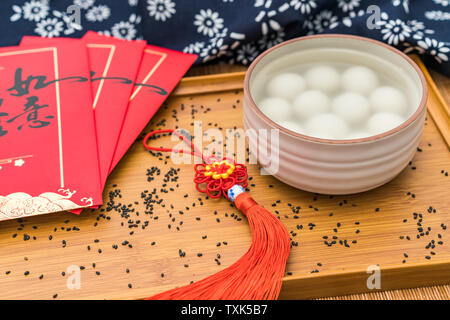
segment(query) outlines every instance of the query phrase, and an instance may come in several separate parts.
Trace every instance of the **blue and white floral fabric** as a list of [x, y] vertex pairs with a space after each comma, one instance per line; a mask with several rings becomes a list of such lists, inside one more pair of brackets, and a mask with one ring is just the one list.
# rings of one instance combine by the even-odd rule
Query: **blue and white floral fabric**
[[335, 0], [129, 0], [1, 0], [0, 5], [0, 24], [2, 32], [0, 45], [16, 45], [23, 35], [40, 35], [44, 37], [55, 37], [59, 36], [80, 37], [88, 30], [98, 31], [104, 34], [127, 39], [145, 39], [152, 44], [198, 54], [198, 64], [218, 60], [233, 63], [249, 64], [262, 51], [285, 40], [304, 35], [323, 33], [341, 33], [361, 35], [383, 41], [408, 53], [415, 52], [422, 54], [427, 63], [450, 76], [450, 0]]

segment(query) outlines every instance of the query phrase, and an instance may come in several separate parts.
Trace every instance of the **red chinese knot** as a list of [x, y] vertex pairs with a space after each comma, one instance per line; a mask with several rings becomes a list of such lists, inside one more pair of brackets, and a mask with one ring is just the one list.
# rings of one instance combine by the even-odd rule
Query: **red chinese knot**
[[222, 195], [228, 199], [227, 192], [233, 185], [240, 185], [245, 188], [247, 185], [247, 178], [248, 176], [246, 167], [242, 164], [237, 164], [231, 159], [225, 158], [221, 161], [215, 161], [210, 164], [197, 164], [194, 166], [195, 172], [194, 182], [195, 182], [197, 191], [204, 193], [213, 198], [218, 198]]

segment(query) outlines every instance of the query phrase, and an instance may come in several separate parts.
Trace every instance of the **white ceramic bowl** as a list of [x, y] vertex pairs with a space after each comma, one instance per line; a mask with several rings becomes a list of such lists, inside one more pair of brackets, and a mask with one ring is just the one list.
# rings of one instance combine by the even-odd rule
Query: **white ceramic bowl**
[[[426, 113], [427, 87], [424, 77], [417, 65], [403, 53], [381, 42], [361, 37], [346, 35], [333, 35], [329, 34], [303, 37], [284, 42], [268, 50], [255, 59], [247, 71], [244, 87], [244, 125], [247, 130], [279, 129], [279, 145], [269, 145], [267, 152], [265, 143], [259, 143], [255, 135], [249, 135], [249, 146], [262, 167], [272, 168], [272, 174], [280, 180], [299, 189], [324, 194], [349, 194], [361, 192], [381, 186], [391, 180], [403, 170], [414, 155], [422, 135]], [[282, 68], [284, 63], [293, 57], [303, 57], [300, 62], [321, 62], [328, 55], [336, 50], [346, 54], [341, 55], [340, 62], [356, 63], [380, 69], [391, 79], [406, 89], [411, 107], [415, 110], [409, 118], [397, 127], [384, 133], [364, 138], [348, 140], [331, 140], [312, 137], [297, 133], [281, 127], [263, 114], [255, 103], [254, 96], [257, 84], [266, 82], [270, 73]], [[270, 157], [278, 151], [279, 157]]]

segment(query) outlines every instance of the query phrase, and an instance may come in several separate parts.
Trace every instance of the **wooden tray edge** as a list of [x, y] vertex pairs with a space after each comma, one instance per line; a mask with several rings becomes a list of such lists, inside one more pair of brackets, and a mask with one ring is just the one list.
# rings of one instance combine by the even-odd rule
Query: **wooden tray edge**
[[433, 104], [429, 103], [427, 104], [428, 111], [445, 141], [448, 147], [450, 148], [450, 107], [448, 106], [438, 88], [427, 69], [421, 60], [418, 55], [409, 55], [418, 66], [421, 70], [425, 77], [429, 88], [429, 100], [434, 99], [436, 103]]
[[[368, 278], [374, 273], [366, 270], [354, 270], [350, 271], [346, 270], [339, 274], [322, 274], [318, 273], [301, 276], [290, 276], [283, 279], [282, 289], [280, 295], [280, 299], [309, 299], [323, 297], [329, 297], [353, 294], [357, 294], [411, 288], [434, 285], [450, 284], [450, 260], [431, 264], [416, 263], [412, 264], [407, 268], [395, 266], [380, 266], [380, 273], [381, 285], [379, 289], [376, 288], [370, 289], [367, 285]], [[408, 285], [404, 286], [405, 276], [408, 280]], [[419, 278], [416, 274], [420, 274]]]
[[213, 92], [218, 92], [232, 90], [243, 89], [243, 83], [246, 73], [245, 71], [241, 72], [236, 72], [212, 75], [200, 76], [186, 77], [182, 78], [180, 82], [177, 86], [171, 94], [177, 96], [184, 95], [189, 95], [206, 93]]

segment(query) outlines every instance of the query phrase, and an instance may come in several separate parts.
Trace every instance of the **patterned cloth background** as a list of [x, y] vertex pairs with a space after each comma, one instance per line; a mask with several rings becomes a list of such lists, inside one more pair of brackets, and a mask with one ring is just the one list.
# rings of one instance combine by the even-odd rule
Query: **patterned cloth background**
[[232, 63], [248, 64], [262, 51], [285, 40], [304, 35], [323, 33], [343, 33], [361, 35], [383, 41], [408, 53], [415, 52], [421, 53], [428, 65], [450, 76], [450, 0], [338, 0], [334, 1], [328, 0], [0, 0], [0, 27], [2, 31], [0, 42], [2, 46], [18, 44], [22, 35], [28, 35], [81, 37], [87, 30], [99, 31], [104, 34], [127, 39], [145, 39], [152, 44], [183, 51], [200, 54], [197, 63], [220, 61]]

